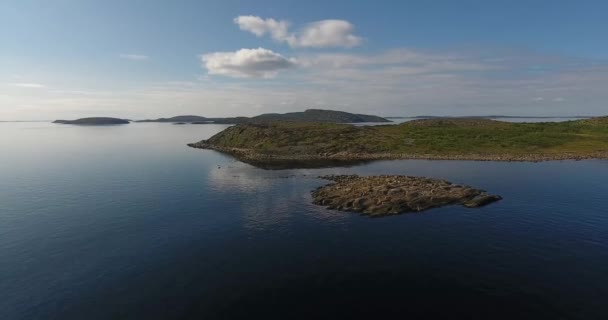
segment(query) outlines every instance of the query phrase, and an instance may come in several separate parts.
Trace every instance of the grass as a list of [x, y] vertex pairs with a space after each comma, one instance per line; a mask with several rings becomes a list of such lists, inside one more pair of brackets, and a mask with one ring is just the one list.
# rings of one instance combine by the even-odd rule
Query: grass
[[551, 154], [566, 154], [584, 155], [592, 153], [608, 151], [608, 117], [562, 122], [530, 123], [512, 123], [481, 119], [436, 119], [411, 121], [398, 125], [389, 125], [370, 127], [359, 127], [341, 124], [280, 122], [260, 125], [239, 125], [226, 129], [208, 140], [210, 144], [226, 148], [239, 148], [248, 149], [261, 154], [278, 155], [304, 155], [345, 153], [356, 154], [376, 154], [380, 153], [421, 155], [425, 154], [440, 155], [494, 154], [498, 155]]

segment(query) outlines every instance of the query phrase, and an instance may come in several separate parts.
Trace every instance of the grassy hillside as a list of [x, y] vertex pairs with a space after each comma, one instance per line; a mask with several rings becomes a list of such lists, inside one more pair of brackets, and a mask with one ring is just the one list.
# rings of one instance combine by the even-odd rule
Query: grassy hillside
[[574, 121], [538, 123], [512, 123], [481, 119], [439, 119], [417, 120], [401, 124], [369, 127], [358, 127], [350, 125], [319, 123], [291, 123], [245, 124], [228, 128], [209, 139], [193, 146], [228, 151], [235, 148], [252, 156], [280, 156], [284, 158], [297, 158], [301, 156], [320, 157], [374, 158], [401, 157], [405, 158], [423, 156], [440, 158], [454, 156], [475, 158], [474, 155], [491, 156], [506, 156], [505, 160], [513, 160], [530, 155], [536, 155], [559, 158], [591, 157], [598, 153], [608, 152], [608, 117]]

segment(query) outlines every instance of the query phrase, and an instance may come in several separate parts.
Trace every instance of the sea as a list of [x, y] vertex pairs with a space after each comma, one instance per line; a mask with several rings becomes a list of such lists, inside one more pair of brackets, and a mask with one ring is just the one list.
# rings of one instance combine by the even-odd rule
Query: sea
[[[608, 160], [523, 162], [428, 161], [424, 160], [379, 161], [344, 167], [268, 170], [243, 163], [219, 152], [189, 148], [186, 144], [208, 138], [228, 126], [222, 125], [175, 125], [163, 123], [137, 123], [115, 126], [76, 126], [37, 122], [0, 122], [0, 319], [406, 319], [608, 319]], [[419, 213], [375, 218], [313, 206], [310, 191], [329, 182], [317, 177], [326, 174], [396, 174], [437, 178], [472, 186], [503, 196], [503, 200], [482, 208], [444, 207]]]

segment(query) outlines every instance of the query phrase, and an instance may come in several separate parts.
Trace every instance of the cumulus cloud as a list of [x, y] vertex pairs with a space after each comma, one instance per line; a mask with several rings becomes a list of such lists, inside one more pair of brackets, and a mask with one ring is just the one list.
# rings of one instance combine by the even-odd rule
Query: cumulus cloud
[[361, 37], [354, 35], [355, 27], [350, 22], [343, 20], [332, 19], [313, 22], [306, 25], [296, 32], [289, 32], [289, 22], [284, 20], [277, 20], [270, 18], [266, 19], [256, 16], [239, 16], [233, 20], [241, 30], [250, 32], [259, 37], [269, 34], [274, 40], [286, 43], [292, 47], [306, 47], [319, 48], [342, 47], [349, 48], [360, 45], [362, 41]]
[[120, 58], [135, 61], [141, 61], [148, 60], [149, 58], [149, 56], [138, 54], [120, 54], [119, 56]]
[[243, 49], [233, 52], [218, 52], [202, 55], [201, 58], [204, 66], [210, 75], [221, 75], [238, 78], [271, 78], [277, 75], [278, 71], [294, 67], [296, 63], [295, 59], [289, 59], [279, 54], [267, 49], [261, 48], [255, 49]]
[[314, 22], [309, 24], [301, 30], [298, 34], [293, 37], [289, 43], [293, 47], [313, 47], [317, 48], [338, 47], [346, 47], [348, 48], [358, 46], [363, 40], [359, 37], [354, 35], [354, 26], [346, 20], [323, 20], [322, 21]]
[[289, 22], [282, 20], [278, 21], [271, 18], [267, 19], [263, 19], [259, 17], [250, 15], [248, 16], [239, 16], [233, 20], [235, 24], [239, 25], [239, 28], [244, 31], [248, 31], [254, 34], [259, 37], [270, 34], [272, 38], [281, 41], [288, 38], [288, 30]]

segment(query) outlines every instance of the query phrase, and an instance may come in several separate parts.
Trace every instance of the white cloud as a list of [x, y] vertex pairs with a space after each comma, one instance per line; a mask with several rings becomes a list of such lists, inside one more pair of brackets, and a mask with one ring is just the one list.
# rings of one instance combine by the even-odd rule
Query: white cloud
[[562, 97], [557, 97], [552, 100], [555, 102], [563, 102], [565, 99]]
[[354, 35], [354, 26], [346, 20], [321, 20], [323, 21], [314, 22], [309, 24], [300, 31], [292, 38], [288, 39], [288, 43], [293, 47], [313, 47], [317, 48], [340, 47], [350, 48], [361, 44], [362, 40], [360, 37]]
[[42, 84], [34, 83], [14, 83], [13, 86], [25, 88], [45, 88], [46, 86]]
[[244, 31], [248, 31], [254, 34], [259, 37], [269, 34], [273, 37], [272, 38], [277, 40], [282, 41], [288, 37], [288, 30], [289, 22], [282, 20], [278, 21], [271, 18], [267, 19], [263, 19], [259, 17], [250, 15], [248, 16], [240, 16], [233, 19], [234, 23], [238, 24], [240, 29]]
[[148, 60], [149, 58], [149, 56], [138, 54], [120, 54], [119, 57], [125, 59], [135, 61], [141, 61]]
[[324, 20], [313, 22], [306, 25], [296, 32], [289, 32], [289, 22], [282, 20], [277, 20], [270, 18], [266, 19], [256, 16], [239, 16], [232, 21], [237, 24], [241, 30], [248, 31], [259, 37], [269, 34], [274, 40], [286, 43], [292, 47], [306, 47], [319, 48], [342, 47], [350, 48], [362, 44], [362, 38], [358, 36], [354, 35], [354, 25], [347, 21], [334, 19]]
[[545, 99], [542, 97], [536, 97], [532, 100], [535, 101], [542, 101]]
[[210, 75], [221, 75], [238, 78], [272, 78], [281, 70], [290, 68], [296, 65], [295, 59], [288, 59], [281, 55], [270, 50], [261, 48], [255, 49], [243, 49], [233, 52], [218, 52], [202, 55], [201, 58], [204, 66]]

